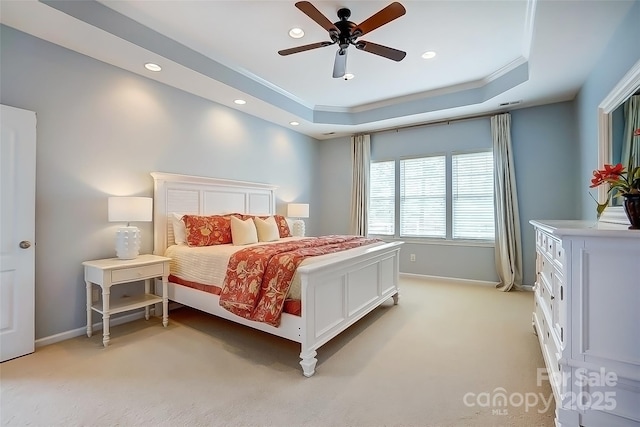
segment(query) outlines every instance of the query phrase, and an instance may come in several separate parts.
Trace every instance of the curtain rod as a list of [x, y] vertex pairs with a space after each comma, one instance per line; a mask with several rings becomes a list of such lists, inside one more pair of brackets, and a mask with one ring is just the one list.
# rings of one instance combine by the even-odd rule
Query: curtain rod
[[421, 127], [444, 124], [448, 124], [456, 122], [471, 120], [483, 118], [489, 118], [496, 115], [508, 113], [508, 111], [503, 113], [492, 113], [470, 116], [452, 119], [441, 120], [410, 125], [396, 127], [383, 129], [376, 131], [371, 132], [368, 134], [374, 134], [402, 130]]

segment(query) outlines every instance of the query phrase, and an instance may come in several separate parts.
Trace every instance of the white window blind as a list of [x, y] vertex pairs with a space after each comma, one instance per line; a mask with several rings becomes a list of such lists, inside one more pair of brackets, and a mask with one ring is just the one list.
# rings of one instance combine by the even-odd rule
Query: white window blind
[[368, 223], [368, 231], [370, 234], [383, 235], [389, 235], [393, 236], [395, 233], [395, 161], [371, 162], [370, 169], [370, 193]]
[[446, 238], [446, 156], [435, 156], [429, 157], [400, 160], [400, 236], [417, 237]]
[[469, 239], [494, 240], [494, 218], [493, 157], [492, 152], [479, 152], [466, 154], [452, 154], [452, 192], [453, 202], [452, 235], [453, 239]]

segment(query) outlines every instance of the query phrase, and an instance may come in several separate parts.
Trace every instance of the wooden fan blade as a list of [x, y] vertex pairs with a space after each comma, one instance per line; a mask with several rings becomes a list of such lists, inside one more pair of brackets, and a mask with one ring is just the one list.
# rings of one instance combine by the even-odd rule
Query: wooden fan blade
[[398, 2], [394, 2], [389, 5], [367, 19], [357, 26], [354, 30], [354, 34], [358, 36], [358, 37], [368, 33], [404, 15], [406, 12], [405, 8]]
[[384, 57], [398, 62], [402, 60], [406, 56], [406, 52], [395, 49], [385, 46], [365, 41], [358, 41], [355, 45], [357, 49]]
[[306, 1], [300, 1], [294, 4], [296, 7], [321, 26], [326, 30], [330, 32], [334, 32], [338, 33], [339, 31], [333, 23], [326, 17], [314, 6], [310, 2]]
[[320, 42], [291, 48], [278, 51], [281, 56], [284, 56], [296, 53], [314, 49], [329, 46], [334, 42], [324, 41]]
[[333, 74], [333, 78], [343, 78], [346, 72], [347, 49], [340, 49], [336, 52], [336, 56], [334, 64]]

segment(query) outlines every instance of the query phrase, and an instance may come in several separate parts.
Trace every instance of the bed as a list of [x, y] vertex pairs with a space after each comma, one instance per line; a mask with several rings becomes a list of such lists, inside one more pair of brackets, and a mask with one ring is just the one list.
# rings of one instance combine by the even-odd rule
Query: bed
[[[241, 317], [221, 307], [218, 295], [171, 281], [168, 284], [168, 300], [209, 313], [249, 327], [300, 343], [301, 347], [300, 362], [304, 376], [309, 377], [315, 373], [317, 349], [390, 298], [398, 305], [399, 253], [402, 242], [379, 242], [375, 244], [357, 247], [337, 253], [308, 258], [297, 267], [295, 280], [299, 282], [300, 314], [282, 313], [277, 327], [270, 324]], [[232, 212], [254, 215], [275, 215], [275, 185], [157, 172], [153, 172], [154, 186], [154, 254], [164, 255], [175, 242], [171, 214], [207, 215], [224, 214]]]

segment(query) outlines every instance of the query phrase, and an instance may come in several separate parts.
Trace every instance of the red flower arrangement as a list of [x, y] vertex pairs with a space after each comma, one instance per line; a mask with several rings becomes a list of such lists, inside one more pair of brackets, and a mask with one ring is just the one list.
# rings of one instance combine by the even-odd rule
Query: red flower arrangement
[[[598, 214], [600, 215], [604, 209], [608, 204], [610, 197], [616, 193], [623, 196], [631, 194], [640, 194], [640, 166], [636, 166], [630, 165], [629, 171], [620, 163], [615, 165], [605, 164], [603, 169], [593, 171], [593, 179], [592, 177], [590, 188], [595, 188], [605, 183], [609, 183], [609, 189], [607, 193], [607, 199], [605, 203], [598, 203]], [[636, 137], [640, 136], [640, 127], [634, 131], [633, 136]]]

